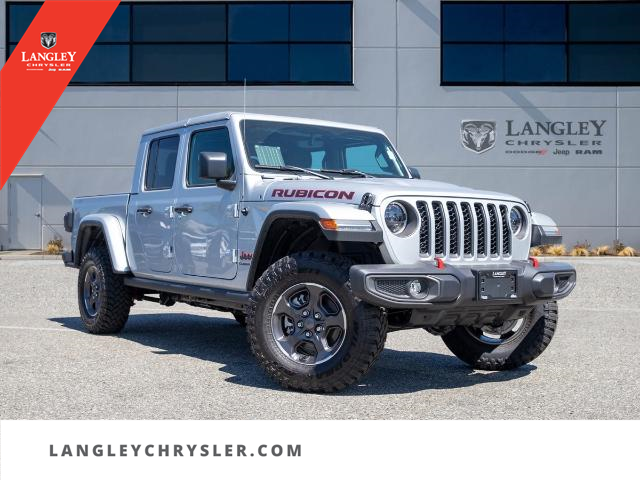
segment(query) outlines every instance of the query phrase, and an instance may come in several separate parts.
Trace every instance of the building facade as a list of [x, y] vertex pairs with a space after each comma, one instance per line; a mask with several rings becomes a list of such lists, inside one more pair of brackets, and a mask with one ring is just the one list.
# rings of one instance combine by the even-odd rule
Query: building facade
[[[534, 209], [552, 216], [561, 226], [567, 246], [586, 241], [593, 245], [610, 244], [615, 240], [640, 248], [640, 156], [636, 152], [636, 126], [640, 121], [640, 6], [634, 2], [442, 2], [435, 0], [355, 0], [338, 2], [123, 2], [26, 152], [7, 185], [0, 192], [0, 249], [41, 248], [53, 237], [69, 241], [61, 222], [74, 196], [125, 192], [130, 188], [139, 134], [147, 128], [215, 111], [244, 109], [252, 112], [298, 116], [373, 125], [385, 130], [408, 165], [419, 168], [425, 178], [511, 193], [528, 201]], [[0, 2], [0, 63], [14, 48], [40, 6], [35, 2]]]

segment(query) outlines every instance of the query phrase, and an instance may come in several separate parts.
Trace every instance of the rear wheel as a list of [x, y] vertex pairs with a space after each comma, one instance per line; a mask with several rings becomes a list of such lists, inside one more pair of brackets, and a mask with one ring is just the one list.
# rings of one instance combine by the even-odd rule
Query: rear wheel
[[556, 329], [558, 314], [557, 302], [549, 302], [535, 307], [533, 311], [524, 318], [508, 321], [498, 326], [468, 327], [458, 326], [442, 337], [448, 348], [460, 359], [474, 368], [484, 370], [507, 370], [517, 368], [532, 361], [540, 355], [550, 343]]
[[247, 331], [252, 350], [267, 373], [284, 387], [309, 392], [330, 392], [340, 390], [357, 381], [367, 372], [383, 349], [387, 330], [386, 319], [378, 308], [369, 305], [354, 297], [349, 286], [350, 261], [338, 255], [320, 252], [308, 252], [283, 258], [267, 269], [253, 288], [247, 319]]
[[113, 271], [109, 254], [105, 246], [91, 248], [84, 256], [81, 263], [78, 280], [78, 300], [82, 321], [89, 332], [96, 334], [108, 334], [120, 332], [128, 319], [130, 309], [133, 304], [132, 296], [124, 284], [122, 276], [116, 275]]

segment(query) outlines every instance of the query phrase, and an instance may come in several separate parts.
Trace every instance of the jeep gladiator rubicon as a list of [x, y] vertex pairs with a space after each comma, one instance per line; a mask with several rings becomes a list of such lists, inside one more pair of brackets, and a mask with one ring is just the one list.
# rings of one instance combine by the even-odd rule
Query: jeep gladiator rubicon
[[514, 369], [533, 360], [545, 350], [555, 331], [558, 314], [556, 301], [568, 295], [575, 287], [576, 271], [566, 263], [539, 262], [527, 256], [534, 236], [538, 244], [557, 233], [550, 218], [531, 212], [527, 203], [513, 196], [420, 179], [417, 170], [407, 167], [383, 132], [374, 128], [313, 120], [235, 113], [218, 113], [148, 130], [141, 136], [131, 193], [75, 198], [64, 227], [71, 232], [71, 249], [63, 254], [65, 265], [79, 269], [78, 300], [82, 320], [90, 333], [113, 334], [123, 329], [134, 301], [153, 301], [169, 307], [177, 302], [231, 313], [246, 328], [251, 350], [268, 375], [285, 387], [310, 392], [333, 392], [360, 380], [383, 350], [387, 332], [419, 328], [442, 337], [450, 351], [474, 368], [492, 370]]

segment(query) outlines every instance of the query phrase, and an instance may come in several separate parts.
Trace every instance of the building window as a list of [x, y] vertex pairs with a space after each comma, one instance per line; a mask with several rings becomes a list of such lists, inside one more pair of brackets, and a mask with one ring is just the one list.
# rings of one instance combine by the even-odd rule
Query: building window
[[[353, 68], [352, 41], [352, 1], [306, 2], [227, 2], [171, 3], [121, 2], [71, 82], [72, 85], [94, 84], [153, 85], [216, 85], [253, 84], [306, 84], [337, 85], [352, 84]], [[8, 2], [7, 13], [7, 55], [11, 54], [40, 8], [41, 4]]]
[[441, 2], [441, 84], [446, 85], [640, 85], [640, 2]]

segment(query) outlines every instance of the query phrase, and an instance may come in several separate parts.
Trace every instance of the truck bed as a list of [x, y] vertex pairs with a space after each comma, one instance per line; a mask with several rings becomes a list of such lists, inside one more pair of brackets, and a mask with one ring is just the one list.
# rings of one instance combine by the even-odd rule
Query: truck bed
[[129, 204], [130, 194], [124, 193], [122, 194], [115, 194], [95, 196], [78, 197], [73, 200], [74, 224], [75, 229], [84, 217], [91, 214], [112, 214], [117, 217], [126, 222], [127, 209]]

